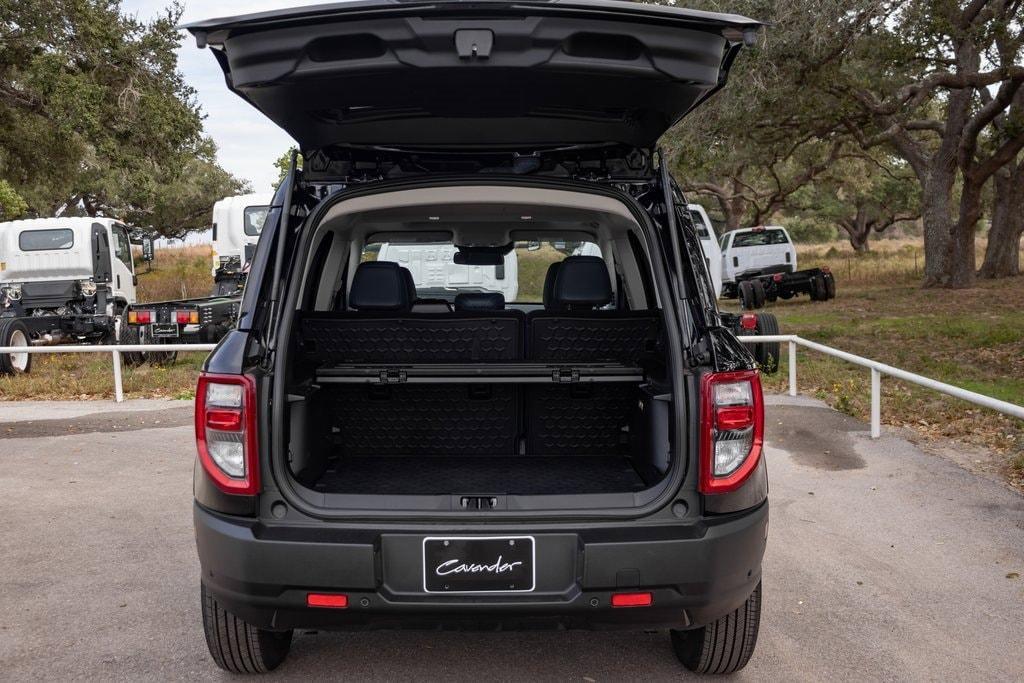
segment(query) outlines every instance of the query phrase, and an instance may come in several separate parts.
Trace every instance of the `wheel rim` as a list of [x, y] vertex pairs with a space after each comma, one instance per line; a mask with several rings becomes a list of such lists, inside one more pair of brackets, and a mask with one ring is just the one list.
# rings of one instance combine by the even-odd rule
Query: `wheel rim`
[[[25, 372], [28, 365], [29, 353], [9, 353], [10, 363], [15, 372]], [[29, 347], [26, 335], [20, 330], [14, 330], [9, 340], [9, 346], [20, 347]]]

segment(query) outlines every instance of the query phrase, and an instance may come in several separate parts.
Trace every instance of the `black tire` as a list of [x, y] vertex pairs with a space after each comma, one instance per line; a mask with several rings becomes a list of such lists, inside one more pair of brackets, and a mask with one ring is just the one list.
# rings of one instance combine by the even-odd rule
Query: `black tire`
[[204, 634], [209, 651], [217, 666], [228, 672], [242, 674], [256, 674], [269, 672], [277, 668], [287, 658], [294, 631], [277, 632], [258, 628], [239, 619], [222, 608], [216, 600], [207, 592], [205, 585], [201, 584], [201, 597]]
[[826, 291], [826, 299], [829, 300], [834, 299], [836, 295], [836, 287], [834, 275], [831, 273], [826, 273], [824, 276], [825, 287]]
[[742, 308], [746, 310], [752, 310], [756, 308], [756, 300], [751, 281], [741, 281], [738, 286], [738, 296]]
[[[30, 336], [27, 328], [24, 323], [16, 319], [0, 320], [0, 346], [30, 346]], [[0, 376], [10, 376], [24, 374], [28, 374], [31, 370], [33, 354], [29, 353], [20, 354], [16, 353], [0, 354]]]
[[751, 283], [752, 285], [755, 304], [754, 309], [761, 308], [765, 305], [767, 299], [767, 295], [764, 284], [761, 280], [755, 280]]
[[672, 646], [678, 659], [687, 669], [700, 674], [731, 674], [744, 668], [753, 654], [758, 636], [761, 608], [761, 585], [759, 582], [754, 591], [739, 609], [704, 627], [688, 631], [672, 630], [671, 635]]
[[[762, 371], [767, 374], [773, 374], [778, 371], [781, 348], [781, 344], [777, 342], [756, 343], [754, 351], [755, 358], [761, 367]], [[755, 335], [778, 335], [780, 329], [775, 315], [770, 313], [756, 313], [757, 324], [755, 331]]]
[[[128, 345], [136, 345], [140, 343], [139, 329], [128, 324], [127, 319], [127, 313], [122, 313], [118, 334], [118, 343]], [[124, 352], [121, 354], [122, 360], [127, 367], [138, 367], [144, 364], [146, 361], [145, 355], [140, 352]]]
[[811, 290], [810, 297], [812, 301], [823, 301], [827, 300], [827, 290], [824, 277], [822, 274], [816, 274], [811, 281]]

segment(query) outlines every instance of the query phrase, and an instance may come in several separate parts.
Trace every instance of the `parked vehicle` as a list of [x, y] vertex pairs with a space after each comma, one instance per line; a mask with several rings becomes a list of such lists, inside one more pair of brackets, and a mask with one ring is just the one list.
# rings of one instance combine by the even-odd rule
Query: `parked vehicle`
[[721, 239], [723, 286], [723, 297], [728, 298], [739, 298], [744, 308], [756, 309], [779, 298], [789, 299], [799, 294], [808, 294], [813, 301], [825, 301], [835, 297], [835, 279], [828, 267], [798, 270], [796, 251], [788, 232], [781, 226], [759, 226], [725, 233]]
[[404, 244], [386, 243], [381, 245], [376, 260], [395, 262], [408, 269], [412, 274], [418, 298], [435, 298], [453, 302], [458, 293], [475, 292], [501, 292], [506, 302], [514, 302], [518, 295], [518, 262], [515, 250], [510, 248], [499, 265], [476, 265], [456, 264], [453, 259], [459, 250], [450, 242]]
[[[136, 280], [131, 228], [116, 220], [107, 218], [41, 218], [0, 223], [0, 346], [22, 346], [64, 343], [100, 343], [116, 339], [119, 319], [125, 309], [136, 300]], [[30, 372], [32, 354], [0, 354], [0, 374]], [[146, 237], [137, 240], [143, 244], [144, 259], [152, 260], [152, 241]]]
[[[225, 670], [253, 673], [275, 669], [287, 656], [294, 630], [411, 627], [667, 629], [681, 664], [704, 674], [737, 671], [750, 659], [757, 639], [768, 512], [761, 381], [754, 360], [720, 316], [698, 236], [655, 144], [667, 128], [722, 86], [737, 53], [761, 25], [743, 17], [607, 0], [562, 2], [398, 3], [368, 0], [193, 23], [186, 28], [216, 53], [230, 87], [296, 138], [304, 160], [278, 189], [251, 264], [237, 325], [206, 360], [197, 389], [194, 523], [200, 561], [203, 626], [211, 656]], [[603, 256], [569, 255], [547, 269], [542, 300], [507, 303], [499, 292], [460, 292], [451, 311], [418, 312], [412, 274], [399, 262], [371, 259], [368, 244], [451, 242], [459, 265], [498, 266], [514, 243], [595, 243]]]
[[220, 296], [234, 294], [244, 283], [245, 271], [254, 251], [273, 196], [272, 193], [256, 193], [224, 198], [214, 204], [212, 224], [214, 295]]
[[723, 288], [723, 265], [722, 252], [711, 221], [706, 211], [701, 205], [692, 203], [687, 205], [691, 221], [700, 240], [708, 271], [713, 283], [716, 297], [721, 297]]

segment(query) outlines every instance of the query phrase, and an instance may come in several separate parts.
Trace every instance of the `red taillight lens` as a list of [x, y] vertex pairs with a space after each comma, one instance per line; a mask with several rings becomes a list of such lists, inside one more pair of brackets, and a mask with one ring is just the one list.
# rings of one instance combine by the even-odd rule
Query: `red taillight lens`
[[153, 312], [148, 310], [141, 310], [136, 312], [136, 317], [138, 324], [148, 324], [154, 321], [154, 317]]
[[327, 594], [309, 593], [307, 596], [307, 606], [311, 607], [332, 608], [347, 608], [348, 604], [348, 597], [344, 594]]
[[653, 605], [653, 595], [649, 592], [642, 592], [638, 593], [625, 593], [613, 594], [611, 597], [611, 603], [612, 607], [644, 607]]
[[201, 373], [197, 387], [195, 414], [195, 423], [198, 454], [204, 470], [223, 492], [240, 495], [255, 495], [259, 490], [259, 475], [256, 433], [256, 417], [255, 382], [251, 377], [244, 375], [224, 375]]
[[781, 274], [775, 274], [772, 278], [774, 282], [778, 283], [782, 281], [783, 279], [783, 275]]
[[755, 314], [747, 313], [741, 314], [740, 321], [740, 328], [747, 330], [755, 330], [757, 326], [757, 318]]
[[724, 493], [735, 490], [743, 484], [758, 465], [763, 449], [763, 397], [759, 374], [756, 370], [706, 374], [702, 379], [702, 404], [700, 476], [700, 491], [707, 494]]
[[190, 321], [190, 312], [186, 310], [180, 310], [176, 312], [175, 316], [177, 324], [188, 324]]

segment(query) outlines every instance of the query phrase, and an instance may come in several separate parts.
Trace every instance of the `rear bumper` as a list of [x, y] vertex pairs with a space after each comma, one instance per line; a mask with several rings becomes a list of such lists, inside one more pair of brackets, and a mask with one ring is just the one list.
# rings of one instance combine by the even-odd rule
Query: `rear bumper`
[[[193, 516], [204, 584], [224, 607], [249, 623], [268, 629], [313, 628], [347, 630], [382, 628], [444, 628], [515, 629], [540, 628], [619, 629], [689, 628], [709, 623], [740, 606], [759, 582], [767, 529], [768, 509], [766, 502], [755, 509], [706, 524], [677, 526], [626, 524], [574, 530], [541, 531], [504, 529], [493, 536], [529, 533], [536, 538], [537, 579], [534, 593], [510, 595], [436, 595], [422, 592], [422, 538], [428, 535], [458, 535], [445, 528], [414, 532], [379, 532], [301, 527], [266, 527], [252, 520], [215, 514], [195, 504]], [[614, 592], [652, 591], [653, 606], [612, 609], [609, 598]], [[346, 593], [347, 609], [307, 608], [306, 595], [310, 592]]]

